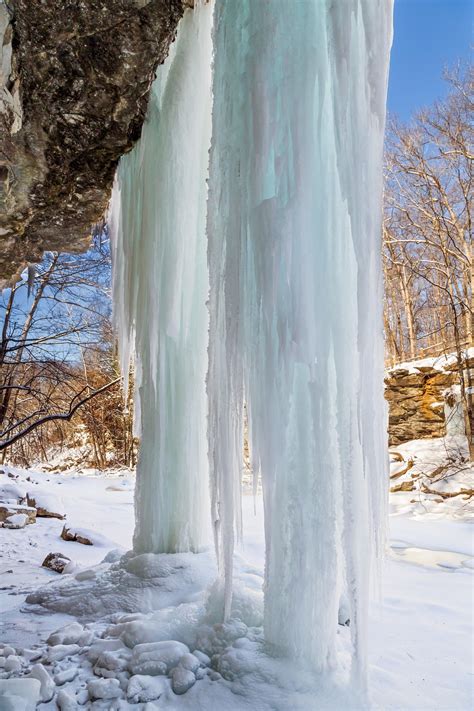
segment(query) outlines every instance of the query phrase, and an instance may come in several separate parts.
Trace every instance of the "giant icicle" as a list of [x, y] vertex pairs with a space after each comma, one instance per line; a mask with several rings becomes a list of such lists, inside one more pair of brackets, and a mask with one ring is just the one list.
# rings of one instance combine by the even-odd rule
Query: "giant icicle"
[[247, 404], [254, 471], [263, 475], [266, 537], [265, 632], [268, 643], [322, 671], [334, 663], [339, 599], [344, 592], [349, 597], [356, 675], [364, 679], [366, 623], [370, 567], [383, 542], [381, 521], [385, 513], [385, 436], [380, 248], [382, 139], [391, 26], [391, 0], [238, 0], [216, 0], [214, 38], [214, 96], [207, 218], [209, 281], [209, 363], [206, 400], [207, 343], [206, 184], [210, 127], [211, 6], [202, 4], [184, 16], [171, 55], [158, 73], [143, 136], [135, 150], [121, 161], [113, 201], [116, 312], [120, 326], [122, 360], [126, 372], [131, 349], [136, 351], [137, 406], [142, 438], [137, 481], [135, 550], [168, 552], [200, 548], [208, 501], [205, 433], [207, 405], [212, 516], [219, 565], [225, 582], [224, 615], [230, 615], [234, 537], [239, 536], [243, 406]]
[[239, 478], [241, 465], [243, 401], [247, 402], [254, 467], [263, 474], [266, 544], [265, 631], [267, 642], [322, 671], [334, 662], [339, 598], [345, 591], [350, 602], [356, 677], [365, 678], [365, 637], [371, 557], [380, 550], [385, 509], [386, 442], [383, 391], [382, 279], [381, 274], [381, 169], [387, 75], [391, 32], [391, 0], [306, 0], [294, 1], [217, 0], [215, 16], [214, 97], [208, 216], [208, 258], [210, 273], [210, 363], [208, 380], [210, 457], [213, 517], [219, 558], [226, 582], [226, 614], [230, 608], [233, 539], [240, 524]]
[[208, 154], [210, 142], [211, 116], [212, 7], [201, 3], [194, 12], [187, 11], [180, 23], [177, 38], [164, 65], [160, 67], [152, 89], [147, 119], [141, 139], [133, 151], [121, 159], [112, 200], [112, 223], [114, 254], [114, 303], [119, 332], [123, 371], [127, 374], [131, 350], [136, 351], [136, 414], [141, 436], [141, 446], [137, 471], [135, 551], [174, 552], [200, 549], [208, 524], [208, 474], [206, 428], [206, 390], [208, 315], [206, 304], [208, 289], [205, 236]]

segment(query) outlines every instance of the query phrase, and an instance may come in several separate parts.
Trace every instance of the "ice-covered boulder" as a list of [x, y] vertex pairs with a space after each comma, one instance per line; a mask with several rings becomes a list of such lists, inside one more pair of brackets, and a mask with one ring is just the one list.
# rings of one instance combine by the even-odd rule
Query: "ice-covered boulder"
[[61, 671], [54, 675], [54, 681], [57, 686], [61, 686], [65, 684], [74, 680], [78, 673], [78, 668], [73, 666], [72, 666], [62, 671]]
[[98, 676], [113, 678], [118, 672], [127, 670], [130, 661], [131, 653], [126, 647], [118, 650], [108, 651], [103, 651], [98, 658], [94, 667], [94, 673]]
[[166, 677], [162, 676], [134, 675], [129, 680], [127, 688], [127, 699], [132, 703], [146, 703], [157, 699], [170, 688], [170, 682]]
[[1, 711], [35, 711], [37, 705], [40, 700], [40, 693], [41, 685], [39, 680], [35, 678], [19, 678], [15, 679], [0, 680], [0, 707]]
[[3, 668], [5, 672], [16, 672], [20, 671], [22, 664], [21, 658], [16, 655], [9, 655], [6, 659]]
[[15, 529], [20, 529], [25, 527], [28, 522], [28, 515], [24, 513], [16, 513], [7, 517], [4, 523], [4, 528]]
[[4, 657], [7, 657], [15, 654], [15, 649], [12, 647], [8, 645], [2, 645], [0, 649], [0, 655]]
[[199, 669], [200, 665], [200, 661], [194, 654], [188, 653], [181, 657], [179, 662], [179, 666], [194, 673]]
[[183, 655], [190, 653], [188, 648], [185, 644], [171, 640], [159, 642], [138, 644], [134, 647], [132, 658], [130, 662], [129, 668], [132, 674], [155, 676], [168, 673], [173, 667], [177, 666]]
[[51, 646], [70, 644], [77, 644], [84, 633], [84, 628], [79, 622], [73, 622], [51, 633], [47, 640], [47, 644]]
[[91, 699], [112, 699], [120, 697], [122, 694], [119, 681], [116, 679], [109, 678], [111, 679], [96, 679], [90, 680], [87, 684], [87, 688]]
[[114, 651], [127, 649], [121, 639], [97, 639], [90, 647], [87, 653], [87, 660], [94, 665], [102, 654], [107, 651]]
[[32, 668], [27, 676], [27, 678], [38, 680], [40, 684], [40, 700], [44, 703], [48, 702], [53, 698], [55, 691], [55, 684], [49, 673], [42, 664], [35, 664]]
[[79, 645], [75, 644], [71, 644], [65, 645], [59, 644], [48, 648], [46, 655], [47, 661], [50, 663], [61, 661], [67, 657], [73, 656], [78, 653], [80, 649]]
[[57, 705], [60, 711], [76, 711], [79, 707], [75, 699], [64, 689], [59, 691], [56, 700]]
[[62, 574], [65, 570], [72, 562], [70, 558], [61, 553], [56, 552], [52, 552], [47, 555], [42, 564], [42, 567], [45, 567]]
[[178, 665], [172, 672], [171, 679], [172, 677], [172, 687], [174, 694], [181, 695], [185, 693], [194, 685], [196, 678], [193, 672]]
[[206, 654], [199, 650], [194, 650], [192, 654], [193, 654], [193, 656], [197, 658], [202, 666], [206, 667], [210, 666], [211, 661], [210, 657]]

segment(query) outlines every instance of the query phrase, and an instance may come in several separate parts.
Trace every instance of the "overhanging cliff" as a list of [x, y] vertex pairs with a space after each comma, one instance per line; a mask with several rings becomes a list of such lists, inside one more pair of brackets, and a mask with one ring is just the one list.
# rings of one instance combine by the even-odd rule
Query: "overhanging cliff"
[[84, 249], [91, 226], [101, 218], [107, 205], [118, 159], [131, 148], [140, 135], [155, 69], [166, 57], [180, 18], [190, 0], [0, 0], [0, 284], [6, 284], [27, 261], [38, 260], [44, 250], [78, 251]]

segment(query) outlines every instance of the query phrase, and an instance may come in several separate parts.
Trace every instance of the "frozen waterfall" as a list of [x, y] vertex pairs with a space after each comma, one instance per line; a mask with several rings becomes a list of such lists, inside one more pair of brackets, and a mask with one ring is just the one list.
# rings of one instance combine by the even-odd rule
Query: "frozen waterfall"
[[[138, 404], [142, 441], [138, 470], [136, 549], [158, 552], [200, 548], [208, 504], [208, 467], [210, 478], [210, 513], [225, 592], [224, 616], [230, 613], [234, 543], [240, 533], [240, 474], [242, 465], [244, 401], [247, 405], [253, 472], [263, 478], [266, 538], [265, 633], [269, 645], [322, 671], [335, 664], [339, 600], [344, 593], [349, 601], [356, 676], [364, 679], [366, 624], [370, 570], [382, 546], [385, 509], [386, 431], [383, 385], [381, 238], [382, 150], [393, 0], [270, 0], [216, 0], [214, 14], [213, 100], [211, 141], [211, 7], [204, 3], [184, 15], [172, 53], [155, 80], [148, 119], [139, 145], [121, 161], [113, 201], [115, 244], [115, 300], [125, 370], [132, 349], [136, 352]], [[209, 464], [206, 459], [206, 425], [208, 429]], [[209, 196], [206, 187], [209, 142]], [[209, 290], [209, 319], [205, 305]]]
[[210, 142], [211, 116], [212, 7], [203, 4], [197, 11], [185, 13], [167, 61], [159, 69], [152, 88], [147, 117], [141, 139], [132, 152], [121, 159], [112, 200], [111, 215], [114, 257], [114, 306], [118, 330], [123, 372], [127, 375], [130, 355], [135, 352], [137, 429], [142, 437], [137, 472], [135, 549], [139, 551], [174, 552], [200, 549], [209, 526], [208, 475], [206, 428], [207, 414], [205, 383], [207, 366], [208, 314], [208, 281], [205, 238], [208, 154]]
[[253, 465], [263, 478], [266, 542], [265, 628], [267, 641], [322, 670], [334, 662], [339, 594], [345, 590], [349, 598], [355, 658], [363, 664], [369, 576], [372, 552], [380, 546], [385, 512], [386, 429], [382, 388], [383, 362], [381, 247], [381, 165], [391, 21], [391, 0], [264, 2], [217, 2], [215, 18], [214, 98], [208, 217], [210, 288], [210, 350], [209, 391], [211, 476], [214, 483], [213, 505], [220, 509], [219, 538], [227, 578], [231, 579], [233, 534], [239, 527], [238, 477], [241, 465], [243, 401], [247, 403]]

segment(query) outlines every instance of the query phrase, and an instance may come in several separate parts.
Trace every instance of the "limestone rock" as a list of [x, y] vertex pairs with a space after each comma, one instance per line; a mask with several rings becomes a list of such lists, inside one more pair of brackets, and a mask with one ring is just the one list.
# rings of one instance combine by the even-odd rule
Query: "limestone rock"
[[27, 500], [28, 506], [36, 509], [36, 516], [40, 517], [64, 519], [65, 517], [61, 510], [63, 505], [61, 501], [55, 496], [49, 493], [37, 492], [27, 493]]
[[71, 563], [71, 559], [61, 553], [53, 553], [48, 554], [42, 563], [42, 567], [45, 567], [59, 573], [63, 573], [66, 567]]
[[394, 368], [389, 370], [385, 378], [385, 397], [388, 402], [389, 410], [389, 445], [396, 445], [414, 439], [445, 436], [444, 392], [456, 381], [457, 373], [451, 372], [445, 362], [431, 365], [421, 361], [419, 367], [415, 361], [412, 365], [410, 371], [406, 368]]
[[28, 522], [28, 515], [24, 513], [16, 513], [9, 516], [5, 521], [3, 525], [5, 528], [16, 529], [20, 529], [25, 527]]
[[32, 524], [36, 522], [36, 508], [20, 505], [13, 505], [2, 503], [0, 503], [0, 523], [7, 521], [11, 517], [19, 514], [23, 514], [27, 517], [26, 524]]
[[72, 528], [68, 528], [66, 524], [62, 529], [61, 536], [62, 539], [68, 541], [72, 541], [80, 543], [84, 545], [93, 545], [93, 542], [86, 535], [81, 532], [76, 531]]

